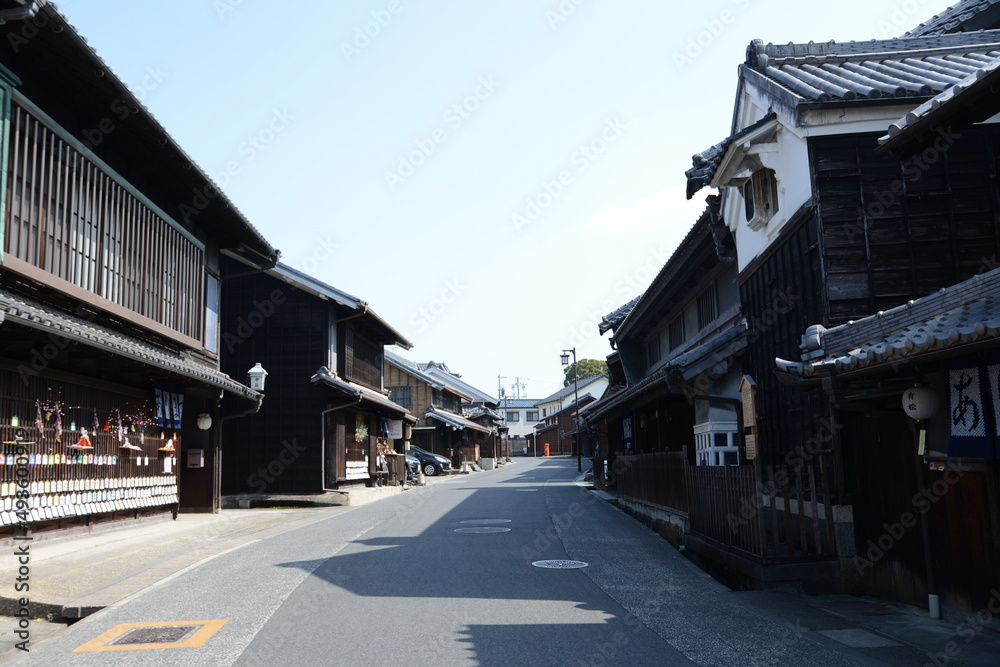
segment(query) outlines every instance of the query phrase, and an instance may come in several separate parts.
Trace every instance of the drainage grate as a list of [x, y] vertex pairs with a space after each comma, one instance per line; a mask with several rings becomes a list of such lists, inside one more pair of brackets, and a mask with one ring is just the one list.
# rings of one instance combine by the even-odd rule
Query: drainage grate
[[480, 527], [459, 528], [454, 530], [454, 532], [461, 533], [495, 533], [510, 532], [511, 528], [491, 526], [478, 526]]
[[532, 563], [532, 566], [549, 569], [577, 569], [586, 567], [590, 564], [582, 561], [568, 560], [545, 560], [541, 561], [536, 561]]
[[115, 645], [164, 644], [183, 642], [204, 626], [198, 625], [184, 626], [137, 627], [131, 630], [116, 640], [107, 645]]
[[459, 522], [462, 524], [483, 525], [500, 524], [505, 523], [509, 523], [513, 520], [507, 519], [480, 519], [476, 520], [465, 520]]

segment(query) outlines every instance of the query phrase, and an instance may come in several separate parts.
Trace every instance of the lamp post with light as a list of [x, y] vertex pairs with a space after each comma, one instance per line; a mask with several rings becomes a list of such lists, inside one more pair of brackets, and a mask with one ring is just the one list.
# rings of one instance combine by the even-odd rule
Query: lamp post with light
[[[577, 363], [576, 351], [575, 347], [568, 350], [564, 348], [560, 357], [563, 366], [569, 365], [569, 355], [572, 354], [573, 358], [574, 392], [574, 405], [577, 415], [579, 414], [578, 381], [579, 370]], [[582, 444], [579, 439], [576, 435], [576, 444], [578, 468], [578, 472], [582, 472]], [[574, 427], [574, 433], [579, 427], [576, 415], [573, 419]]]

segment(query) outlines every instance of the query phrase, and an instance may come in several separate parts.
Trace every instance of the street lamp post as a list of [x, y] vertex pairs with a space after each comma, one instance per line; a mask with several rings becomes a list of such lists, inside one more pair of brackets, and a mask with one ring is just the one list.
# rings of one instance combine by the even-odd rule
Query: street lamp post
[[[574, 434], [579, 428], [577, 417], [579, 413], [578, 380], [578, 370], [576, 352], [575, 347], [569, 350], [563, 349], [560, 357], [563, 366], [569, 365], [569, 356], [572, 352], [573, 360], [574, 390], [574, 405], [577, 416], [574, 416]], [[578, 472], [582, 472], [582, 442], [580, 442], [579, 436], [576, 436], [576, 443], [578, 466]]]

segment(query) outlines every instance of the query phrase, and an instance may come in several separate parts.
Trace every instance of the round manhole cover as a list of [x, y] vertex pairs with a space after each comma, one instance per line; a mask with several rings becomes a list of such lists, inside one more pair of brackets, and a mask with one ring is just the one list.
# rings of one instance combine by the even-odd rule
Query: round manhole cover
[[509, 523], [513, 520], [507, 519], [479, 519], [477, 520], [464, 520], [460, 522], [461, 524], [482, 525], [487, 525]]
[[512, 529], [506, 527], [486, 526], [480, 526], [476, 527], [462, 528], [455, 529], [454, 532], [461, 533], [495, 533], [508, 532]]
[[535, 488], [528, 488], [526, 489], [516, 489], [516, 491], [521, 492], [535, 492], [539, 490]]
[[568, 560], [545, 560], [541, 561], [536, 561], [532, 563], [532, 566], [549, 569], [577, 569], [586, 567], [590, 564], [582, 561]]

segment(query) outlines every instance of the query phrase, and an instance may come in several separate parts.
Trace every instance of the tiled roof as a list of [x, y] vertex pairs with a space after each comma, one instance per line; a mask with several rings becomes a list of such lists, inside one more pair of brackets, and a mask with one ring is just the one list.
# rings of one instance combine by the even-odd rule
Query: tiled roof
[[773, 112], [768, 114], [756, 122], [739, 131], [706, 150], [692, 156], [693, 167], [685, 172], [688, 181], [687, 186], [687, 199], [691, 199], [696, 192], [710, 184], [728, 148], [732, 143], [765, 126], [777, 117]]
[[985, 28], [989, 25], [983, 25], [984, 20], [989, 20], [994, 18], [987, 13], [1000, 3], [1000, 0], [962, 0], [943, 12], [922, 23], [912, 30], [905, 33], [904, 37], [939, 35], [962, 30], [964, 24], [972, 22], [971, 29]]
[[61, 312], [0, 289], [0, 321], [15, 322], [21, 325], [42, 330], [65, 339], [93, 347], [211, 385], [259, 404], [264, 396], [237, 382], [217, 369], [196, 360], [187, 355], [157, 346]]
[[[574, 393], [575, 388], [574, 383], [570, 383], [569, 385], [546, 397], [537, 401], [535, 405], [560, 400]], [[580, 390], [601, 379], [607, 379], [607, 375], [601, 375], [584, 378], [579, 379], [577, 385]]]
[[786, 103], [795, 106], [804, 103], [848, 102], [929, 97], [939, 93], [981, 68], [1000, 55], [1000, 30], [932, 36], [840, 43], [836, 42], [780, 45], [766, 44], [756, 39], [748, 48], [744, 72], [750, 81], [761, 84]]
[[384, 360], [390, 364], [411, 375], [415, 378], [425, 383], [434, 389], [441, 391], [445, 389], [444, 385], [440, 383], [435, 379], [419, 370], [417, 364], [386, 350], [384, 353]]
[[391, 401], [386, 395], [359, 384], [342, 379], [325, 367], [321, 367], [309, 380], [314, 384], [321, 384], [340, 392], [361, 402], [367, 402], [396, 414], [401, 415], [403, 419], [412, 422], [416, 420], [407, 409]]
[[383, 327], [394, 345], [407, 349], [412, 348], [412, 343], [392, 327], [372, 310], [367, 302], [362, 300], [325, 283], [314, 277], [279, 261], [268, 273], [324, 299], [329, 299], [345, 307], [360, 311]]
[[776, 358], [777, 371], [799, 378], [818, 379], [823, 376], [868, 369], [905, 362], [930, 353], [952, 351], [975, 344], [994, 343], [1000, 338], [1000, 269], [994, 269], [925, 297], [883, 312], [827, 330], [817, 324], [809, 328], [803, 338], [801, 363]]
[[747, 347], [747, 338], [748, 330], [745, 323], [741, 323], [736, 326], [722, 332], [706, 342], [672, 359], [663, 366], [627, 388], [605, 397], [597, 403], [589, 406], [588, 420], [595, 420], [631, 399], [663, 383], [673, 380], [684, 383], [723, 362], [728, 362], [733, 356]]
[[487, 433], [492, 433], [490, 429], [454, 413], [436, 408], [432, 406], [425, 411], [424, 416], [430, 418], [436, 419], [447, 425], [460, 430], [467, 429]]
[[[993, 90], [1000, 79], [1000, 57], [994, 59], [949, 88], [916, 108], [889, 126], [887, 135], [879, 138], [879, 143], [889, 148], [906, 142], [929, 129], [931, 125], [936, 123], [935, 118], [968, 104], [968, 100], [979, 95], [994, 96]], [[991, 115], [995, 107], [991, 107], [987, 115]]]
[[696, 271], [702, 273], [701, 269], [692, 268], [691, 260], [699, 251], [708, 242], [713, 216], [708, 207], [689, 230], [635, 304], [615, 330], [614, 340], [617, 344], [629, 338], [631, 331], [653, 317], [663, 316], [655, 314], [662, 308], [662, 298], [674, 292], [691, 289], [683, 284], [685, 275]]
[[535, 407], [540, 399], [516, 398], [514, 399], [507, 399], [506, 403], [501, 405], [509, 409], [526, 409]]
[[424, 372], [444, 384], [446, 388], [466, 400], [473, 403], [482, 402], [494, 407], [498, 404], [497, 400], [485, 392], [465, 382], [459, 374], [451, 372], [445, 364], [432, 362], [425, 364], [417, 364]]
[[474, 420], [485, 415], [494, 420], [499, 422], [503, 422], [503, 416], [496, 411], [484, 406], [478, 405], [463, 408], [463, 416], [469, 419]]
[[601, 335], [618, 326], [628, 315], [641, 298], [641, 294], [617, 309], [604, 316], [599, 324], [599, 331]]

